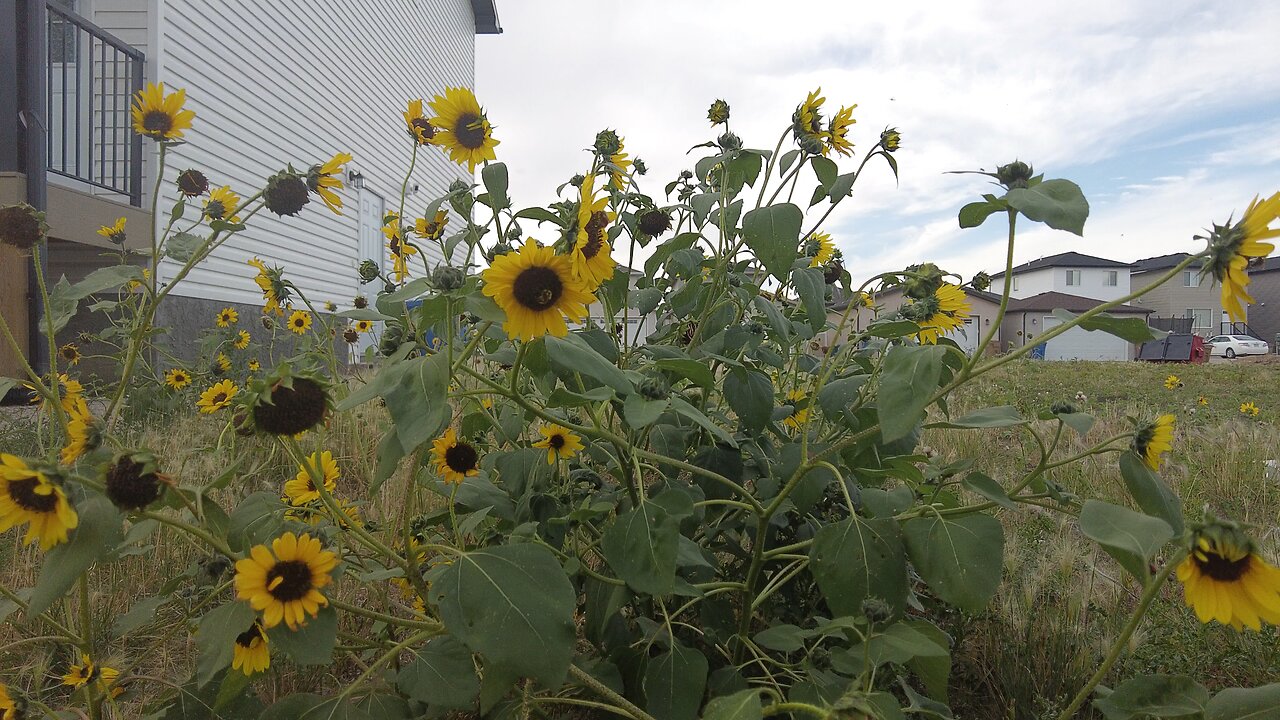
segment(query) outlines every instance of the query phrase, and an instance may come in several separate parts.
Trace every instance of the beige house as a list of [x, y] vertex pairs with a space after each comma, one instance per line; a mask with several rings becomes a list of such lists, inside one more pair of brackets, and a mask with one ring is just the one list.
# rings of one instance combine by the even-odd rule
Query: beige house
[[[1045, 292], [1029, 298], [1011, 300], [1000, 333], [1002, 349], [1007, 351], [1029, 344], [1038, 344], [1037, 336], [1061, 323], [1061, 319], [1054, 314], [1054, 310], [1064, 310], [1078, 315], [1100, 304], [1098, 300], [1056, 292]], [[1073, 328], [1049, 341], [1045, 346], [1033, 352], [1033, 356], [1049, 360], [1129, 360], [1136, 355], [1136, 346], [1123, 339], [1101, 331], [1088, 331], [1078, 328]], [[1121, 305], [1107, 310], [1110, 315], [1146, 317], [1151, 310], [1130, 305]]]
[[[1151, 311], [1152, 326], [1185, 332], [1189, 331], [1206, 338], [1221, 333], [1222, 311], [1219, 288], [1209, 279], [1201, 281], [1199, 268], [1193, 266], [1134, 301], [1134, 305]], [[1131, 291], [1136, 291], [1149, 285], [1188, 257], [1188, 253], [1176, 253], [1135, 261], [1130, 272]], [[1186, 322], [1160, 322], [1167, 319], [1191, 320], [1189, 329], [1184, 329]]]
[[[844, 331], [837, 338], [835, 329], [840, 323], [848, 307], [848, 300], [841, 300], [833, 304], [828, 311], [828, 320], [831, 328], [815, 338], [823, 348], [846, 341], [849, 336], [867, 327], [875, 317], [895, 313], [903, 304], [903, 294], [901, 288], [893, 288], [874, 295], [874, 308], [859, 307], [852, 311]], [[963, 328], [946, 335], [971, 354], [980, 342], [980, 336], [988, 331], [998, 312], [1000, 296], [987, 292], [966, 288], [965, 292], [971, 306], [970, 317]]]

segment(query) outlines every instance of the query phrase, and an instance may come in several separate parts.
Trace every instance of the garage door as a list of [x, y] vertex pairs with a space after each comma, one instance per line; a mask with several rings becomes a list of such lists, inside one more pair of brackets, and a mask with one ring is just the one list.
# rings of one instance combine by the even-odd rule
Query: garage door
[[[1129, 360], [1130, 344], [1125, 340], [1101, 331], [1089, 331], [1076, 327], [1048, 341], [1044, 356], [1046, 360]], [[1044, 316], [1042, 330], [1047, 331], [1061, 323], [1060, 319], [1054, 316]]]
[[944, 336], [956, 342], [967, 354], [972, 355], [975, 351], [980, 340], [979, 319], [976, 315], [965, 319], [962, 327], [945, 334]]

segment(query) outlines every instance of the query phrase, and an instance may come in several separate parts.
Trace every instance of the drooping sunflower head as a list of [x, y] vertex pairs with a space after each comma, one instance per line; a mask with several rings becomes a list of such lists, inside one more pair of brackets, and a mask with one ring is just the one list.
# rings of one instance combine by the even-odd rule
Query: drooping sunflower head
[[119, 245], [124, 243], [126, 239], [125, 228], [127, 218], [121, 217], [112, 225], [106, 226], [102, 226], [97, 230], [97, 234], [107, 239], [113, 243]]
[[255, 426], [261, 431], [269, 434], [292, 436], [314, 427], [323, 421], [330, 407], [330, 399], [325, 385], [319, 377], [305, 371], [294, 371], [283, 365], [266, 377], [254, 383], [250, 401]]
[[42, 549], [46, 551], [68, 539], [68, 532], [78, 526], [78, 517], [60, 486], [51, 482], [44, 471], [30, 466], [18, 456], [0, 453], [0, 532], [5, 532], [14, 527], [24, 523], [28, 526], [23, 542], [29, 544], [38, 541]]
[[1186, 603], [1193, 608], [1201, 622], [1207, 623], [1212, 620], [1240, 629], [1244, 627], [1260, 631], [1262, 622], [1280, 625], [1280, 572], [1259, 555], [1251, 538], [1235, 524], [1219, 520], [1213, 520], [1194, 530], [1189, 555], [1177, 566], [1177, 577], [1183, 584]]
[[239, 598], [248, 601], [253, 609], [263, 613], [262, 626], [268, 629], [284, 622], [292, 631], [306, 623], [307, 616], [317, 617], [320, 606], [328, 606], [328, 600], [320, 591], [332, 581], [331, 573], [339, 560], [334, 553], [323, 549], [319, 539], [306, 534], [297, 537], [290, 531], [272, 541], [270, 550], [264, 545], [253, 546], [249, 557], [236, 562], [235, 587]]
[[164, 83], [149, 83], [145, 88], [135, 93], [132, 104], [131, 115], [135, 132], [158, 141], [181, 140], [186, 129], [190, 129], [196, 112], [182, 109], [185, 102], [185, 90], [181, 89], [166, 95]]
[[102, 443], [102, 431], [98, 423], [89, 410], [86, 402], [81, 395], [68, 397], [67, 408], [68, 421], [67, 426], [67, 442], [60, 454], [60, 462], [64, 465], [71, 465], [86, 453], [97, 449]]
[[810, 154], [817, 155], [825, 155], [827, 151], [827, 145], [823, 142], [825, 134], [822, 124], [822, 106], [825, 102], [825, 98], [820, 95], [821, 91], [820, 87], [808, 94], [806, 100], [797, 107], [792, 116], [792, 130], [794, 138], [801, 149]]
[[467, 164], [469, 172], [473, 172], [476, 165], [486, 160], [496, 160], [495, 147], [500, 143], [492, 136], [492, 126], [471, 90], [463, 87], [448, 87], [442, 96], [437, 94], [429, 104], [435, 115], [428, 122], [438, 130], [432, 142], [446, 150], [453, 161], [459, 164]]
[[807, 422], [810, 414], [808, 394], [798, 388], [787, 392], [786, 399], [793, 409], [790, 415], [783, 419], [783, 424], [790, 429], [799, 429]]
[[190, 373], [183, 369], [179, 368], [171, 368], [165, 372], [164, 381], [167, 386], [174, 390], [181, 390], [191, 384], [192, 380]]
[[1174, 433], [1175, 416], [1171, 414], [1165, 414], [1160, 416], [1153, 421], [1142, 424], [1137, 428], [1132, 441], [1131, 448], [1144, 462], [1151, 470], [1158, 470], [1162, 457], [1172, 449]]
[[903, 309], [904, 316], [916, 322], [920, 329], [916, 336], [921, 344], [936, 344], [940, 336], [964, 326], [964, 320], [970, 316], [971, 308], [963, 289], [954, 284], [943, 282], [936, 289], [933, 296], [915, 300]]
[[853, 144], [847, 137], [849, 131], [856, 120], [851, 115], [857, 104], [847, 107], [842, 107], [830, 121], [827, 136], [827, 141], [829, 148], [844, 156], [852, 154]]
[[730, 107], [728, 103], [721, 99], [717, 99], [711, 105], [708, 110], [707, 115], [708, 120], [713, 126], [715, 125], [727, 123], [730, 117]]
[[493, 298], [506, 315], [503, 328], [509, 337], [528, 341], [546, 334], [562, 337], [568, 334], [566, 317], [576, 323], [587, 316], [587, 306], [595, 300], [573, 273], [570, 257], [555, 254], [553, 250], [529, 238], [518, 251], [497, 257], [482, 274], [484, 282], [483, 293]]
[[239, 389], [235, 382], [225, 378], [207, 389], [202, 393], [196, 404], [201, 414], [211, 414], [230, 406]]
[[809, 267], [814, 268], [823, 267], [834, 257], [835, 246], [829, 233], [813, 232], [806, 242], [805, 255], [811, 258]]
[[25, 203], [0, 207], [0, 241], [22, 251], [29, 250], [41, 241], [49, 233], [45, 213]]
[[302, 310], [294, 310], [291, 314], [288, 320], [288, 326], [290, 330], [296, 334], [301, 335], [305, 334], [310, 328], [313, 321], [310, 313]]
[[584, 447], [579, 436], [564, 427], [554, 424], [538, 428], [544, 439], [533, 443], [533, 447], [547, 449], [547, 464], [553, 464], [560, 459], [567, 460], [571, 458]]
[[237, 333], [233, 342], [233, 347], [239, 350], [244, 350], [250, 345], [252, 338], [250, 334], [247, 330], [240, 330]]
[[180, 193], [187, 197], [196, 197], [202, 195], [209, 190], [209, 182], [207, 177], [201, 171], [194, 169], [189, 169], [179, 173], [176, 183]]
[[211, 191], [204, 204], [204, 215], [211, 220], [226, 220], [234, 223], [240, 220], [234, 214], [240, 203], [240, 197], [228, 186], [223, 186]]
[[595, 198], [594, 188], [595, 175], [587, 175], [581, 185], [576, 238], [571, 255], [574, 274], [583, 284], [587, 292], [594, 292], [599, 285], [613, 276], [616, 264], [611, 255], [611, 247], [608, 237], [608, 227], [616, 218], [616, 214], [607, 209], [608, 197]]
[[289, 171], [281, 171], [267, 179], [262, 195], [265, 207], [280, 217], [297, 215], [310, 200], [308, 183], [296, 173]]
[[437, 130], [425, 116], [423, 110], [423, 99], [415, 99], [408, 102], [407, 110], [402, 114], [404, 118], [408, 132], [418, 145], [429, 145], [434, 141]]
[[128, 511], [139, 511], [147, 508], [159, 499], [168, 481], [159, 471], [157, 460], [153, 454], [145, 451], [134, 451], [117, 456], [107, 468], [105, 478], [105, 490], [108, 497], [118, 508]]
[[1255, 196], [1239, 222], [1214, 225], [1207, 236], [1196, 236], [1208, 243], [1208, 254], [1201, 271], [1201, 276], [1211, 276], [1221, 285], [1221, 301], [1232, 322], [1244, 321], [1246, 315], [1245, 306], [1254, 302], [1246, 289], [1251, 281], [1247, 272], [1251, 265], [1269, 256], [1275, 249], [1274, 244], [1264, 241], [1280, 236], [1280, 228], [1270, 228], [1271, 224], [1280, 216], [1280, 191], [1263, 200]]
[[824, 282], [829, 285], [835, 284], [845, 272], [842, 252], [838, 249], [834, 249], [831, 259], [822, 267], [823, 271]]
[[443, 236], [448, 220], [448, 211], [441, 209], [436, 211], [431, 219], [423, 218], [416, 219], [415, 224], [416, 233], [425, 240], [432, 241], [437, 241]]
[[232, 668], [242, 671], [246, 676], [251, 676], [256, 673], [265, 671], [270, 666], [270, 655], [268, 638], [261, 624], [255, 619], [253, 623], [247, 630], [236, 637], [233, 652]]
[[337, 489], [336, 482], [340, 476], [340, 469], [331, 452], [327, 451], [312, 453], [303, 463], [299, 464], [299, 470], [296, 476], [285, 483], [285, 495], [293, 506], [299, 506], [320, 500], [321, 496], [317, 488], [316, 473], [322, 477], [322, 484], [326, 492], [332, 495]]
[[881, 148], [890, 153], [896, 152], [899, 148], [901, 143], [901, 135], [897, 128], [886, 128], [881, 134], [879, 143]]
[[259, 287], [264, 299], [264, 314], [274, 314], [283, 318], [284, 312], [284, 307], [288, 305], [291, 295], [288, 285], [283, 278], [283, 269], [278, 267], [270, 268], [259, 258], [255, 257], [246, 262], [258, 270], [254, 281]]
[[671, 216], [667, 211], [656, 208], [653, 208], [639, 212], [637, 223], [641, 232], [651, 237], [657, 237], [667, 232], [671, 227]]
[[322, 164], [313, 165], [308, 171], [306, 180], [308, 188], [319, 195], [332, 212], [341, 215], [343, 205], [341, 197], [334, 191], [344, 188], [344, 184], [342, 178], [343, 166], [352, 160], [352, 155], [348, 153], [337, 153], [329, 160]]
[[442, 436], [434, 440], [431, 452], [436, 471], [447, 483], [462, 483], [466, 477], [477, 475], [479, 470], [479, 452], [471, 443], [459, 439], [454, 429], [450, 426]]
[[61, 359], [70, 366], [74, 366], [78, 364], [82, 358], [81, 352], [76, 344], [72, 343], [67, 343], [59, 348], [58, 354]]
[[231, 359], [224, 353], [218, 353], [214, 359], [212, 371], [216, 374], [222, 375], [230, 371], [231, 367]]

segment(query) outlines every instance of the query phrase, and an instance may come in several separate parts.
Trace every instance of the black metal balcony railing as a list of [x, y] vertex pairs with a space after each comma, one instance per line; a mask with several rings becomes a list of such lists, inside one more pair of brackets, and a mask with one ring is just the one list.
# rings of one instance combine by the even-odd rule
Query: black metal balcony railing
[[143, 87], [144, 54], [54, 1], [46, 2], [47, 13], [46, 114], [48, 121], [47, 169], [51, 172], [106, 190], [126, 195], [132, 205], [140, 206], [142, 197], [143, 146], [141, 137], [132, 131], [130, 111], [132, 95]]

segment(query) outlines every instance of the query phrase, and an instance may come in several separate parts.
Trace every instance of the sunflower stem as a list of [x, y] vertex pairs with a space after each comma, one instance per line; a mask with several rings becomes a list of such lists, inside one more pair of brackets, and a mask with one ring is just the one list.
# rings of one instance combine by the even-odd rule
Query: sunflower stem
[[577, 680], [593, 691], [602, 696], [626, 711], [635, 720], [656, 720], [655, 718], [617, 693], [588, 673], [575, 665], [570, 664], [569, 669], [570, 674]]

